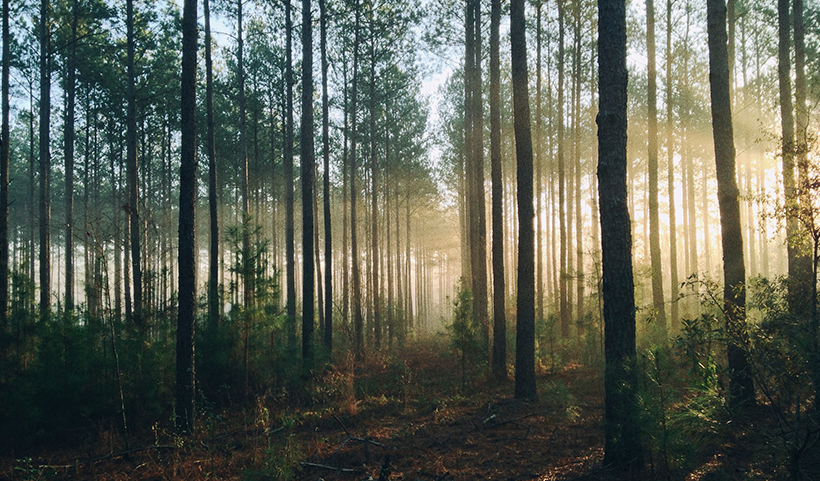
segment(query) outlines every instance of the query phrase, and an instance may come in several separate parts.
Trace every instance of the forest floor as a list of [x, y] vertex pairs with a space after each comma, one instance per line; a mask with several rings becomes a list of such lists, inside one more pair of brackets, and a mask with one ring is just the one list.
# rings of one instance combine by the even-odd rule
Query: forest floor
[[310, 406], [290, 407], [270, 393], [257, 399], [256, 406], [203, 415], [196, 434], [188, 438], [173, 437], [171, 426], [156, 425], [149, 431], [131, 435], [130, 448], [125, 450], [121, 434], [102, 431], [96, 441], [58, 449], [51, 448], [24, 458], [0, 459], [0, 479], [157, 480], [256, 479], [453, 481], [460, 480], [557, 480], [596, 479], [723, 480], [786, 479], [783, 458], [771, 439], [760, 434], [767, 430], [768, 415], [755, 412], [719, 438], [704, 441], [694, 458], [667, 471], [663, 457], [649, 449], [640, 472], [624, 473], [603, 469], [603, 393], [600, 375], [576, 365], [538, 375], [539, 401], [529, 402], [512, 399], [513, 382], [493, 383], [478, 379], [462, 386], [460, 365], [443, 342], [417, 342], [394, 358], [377, 355], [353, 369], [349, 359], [345, 368], [329, 371], [315, 385]]

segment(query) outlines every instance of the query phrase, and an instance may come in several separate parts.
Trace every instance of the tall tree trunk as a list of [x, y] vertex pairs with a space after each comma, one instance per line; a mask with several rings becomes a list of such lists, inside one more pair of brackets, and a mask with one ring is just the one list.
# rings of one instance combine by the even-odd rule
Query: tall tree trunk
[[[378, 235], [378, 208], [376, 134], [376, 71], [375, 30], [372, 23], [370, 29], [370, 97], [369, 101], [370, 113], [369, 117], [370, 127], [370, 170], [371, 192], [371, 233], [370, 237], [371, 245], [371, 259], [373, 312], [374, 338], [376, 351], [381, 348], [381, 320], [379, 268]], [[371, 23], [373, 19], [373, 14], [371, 10]]]
[[74, 310], [74, 250], [73, 227], [74, 193], [74, 155], [76, 79], [76, 52], [78, 13], [78, 7], [77, 0], [72, 0], [72, 20], [66, 83], [66, 105], [64, 129], [65, 157], [65, 237], [65, 309], [68, 313]]
[[500, 90], [500, 61], [499, 34], [501, 15], [501, 0], [491, 0], [490, 48], [490, 112], [491, 134], [492, 220], [492, 258], [493, 280], [493, 342], [492, 371], [496, 379], [507, 379], [506, 354], [506, 336], [504, 264], [503, 197], [503, 184], [501, 160]]
[[246, 338], [249, 327], [248, 311], [252, 304], [254, 285], [254, 270], [250, 244], [250, 205], [248, 179], [249, 181], [249, 169], [247, 131], [246, 97], [245, 90], [243, 12], [243, 0], [237, 0], [237, 71], [240, 147], [240, 184], [241, 206], [242, 244], [242, 263], [243, 305], [246, 318], [245, 322]]
[[559, 233], [560, 265], [558, 274], [559, 288], [559, 312], [561, 337], [566, 340], [569, 336], [570, 316], [568, 299], [567, 272], [567, 259], [568, 249], [567, 234], [568, 230], [565, 209], [565, 168], [564, 129], [564, 40], [565, 33], [564, 18], [564, 7], [563, 0], [556, 0], [558, 5], [558, 26], [559, 30], [558, 61], [558, 95], [557, 101], [558, 105], [557, 116], [558, 126], [557, 130], [558, 156], [557, 168], [558, 172], [558, 193]]
[[641, 465], [641, 439], [637, 420], [638, 406], [635, 389], [637, 378], [635, 370], [629, 368], [635, 357], [635, 311], [629, 211], [627, 207], [626, 170], [627, 112], [626, 21], [625, 0], [598, 0], [598, 23], [599, 27], [598, 50], [599, 79], [598, 150], [599, 159], [598, 172], [602, 243], [603, 297], [605, 332], [605, 452], [604, 465], [616, 467]]
[[519, 228], [517, 284], [517, 314], [515, 386], [515, 398], [537, 399], [534, 363], [535, 334], [534, 277], [534, 236], [533, 223], [534, 219], [533, 196], [533, 156], [531, 136], [527, 68], [526, 29], [524, 10], [524, 0], [511, 0], [510, 25], [511, 54], [514, 112], [514, 123], [517, 166], [517, 197]]
[[135, 44], [133, 0], [127, 0], [126, 4], [127, 42], [127, 91], [126, 160], [128, 199], [128, 212], [130, 224], [131, 267], [133, 275], [133, 303], [132, 310], [133, 322], [141, 334], [145, 334], [142, 313], [143, 303], [141, 250], [139, 204], [139, 194], [136, 122], [136, 99], [135, 84], [136, 80], [135, 65]]
[[468, 152], [467, 162], [468, 180], [470, 258], [471, 262], [471, 287], [473, 295], [473, 316], [477, 326], [481, 326], [482, 345], [485, 350], [489, 350], [489, 327], [487, 315], [486, 230], [484, 186], [483, 107], [481, 81], [481, 27], [480, 4], [479, 0], [468, 0], [466, 33], [469, 46], [465, 51], [467, 56], [472, 58], [469, 64], [469, 71], [465, 69], [465, 78], [469, 76], [470, 94], [465, 100], [467, 127], [470, 131], [470, 142], [464, 142]]
[[662, 265], [660, 242], [659, 202], [658, 197], [659, 178], [658, 169], [658, 137], [657, 114], [657, 94], [655, 32], [655, 17], [654, 0], [646, 0], [647, 33], [648, 79], [648, 165], [649, 187], [649, 229], [652, 294], [654, 312], [657, 317], [656, 321], [661, 329], [662, 338], [666, 339], [667, 329], [663, 290]]
[[356, 201], [357, 197], [356, 184], [356, 164], [357, 130], [358, 124], [357, 117], [359, 45], [360, 35], [360, 2], [356, 0], [355, 7], [355, 14], [352, 86], [350, 115], [351, 119], [350, 154], [350, 201], [351, 243], [352, 291], [354, 331], [354, 352], [358, 358], [363, 355], [364, 345], [364, 329], [361, 302], [361, 288], [358, 247]]
[[333, 318], [332, 263], [332, 239], [330, 201], [330, 187], [329, 172], [330, 168], [329, 161], [330, 156], [329, 125], [328, 71], [327, 46], [327, 25], [326, 0], [319, 0], [320, 16], [320, 40], [322, 79], [322, 125], [323, 167], [324, 171], [323, 186], [324, 233], [325, 263], [324, 293], [325, 297], [325, 320], [323, 340], [329, 356], [332, 352]]
[[291, 0], [285, 0], [286, 57], [285, 62], [286, 103], [285, 110], [285, 137], [284, 148], [285, 204], [286, 292], [286, 336], [289, 349], [292, 353], [296, 353], [296, 294], [295, 271], [294, 210], [293, 148], [294, 125], [293, 114], [293, 96], [292, 37], [293, 28], [291, 14]]
[[39, 262], [40, 284], [40, 314], [43, 321], [47, 320], [50, 314], [51, 301], [50, 296], [50, 266], [51, 262], [50, 249], [50, 177], [51, 173], [50, 142], [50, 111], [51, 107], [50, 96], [51, 71], [50, 52], [50, 0], [41, 0], [40, 17], [40, 122], [39, 127], [40, 135], [39, 139], [40, 153], [39, 176], [40, 185], [39, 192], [39, 235], [40, 241]]
[[179, 433], [192, 433], [194, 426], [194, 400], [195, 386], [194, 335], [196, 296], [195, 227], [196, 187], [196, 108], [197, 0], [185, 0], [183, 13], [182, 28], [181, 121], [180, 209], [179, 214], [179, 305], [177, 325], [176, 370], [176, 401], [175, 410], [176, 428]]
[[9, 184], [10, 146], [10, 128], [9, 124], [10, 108], [9, 98], [10, 94], [10, 63], [11, 59], [10, 48], [10, 5], [9, 0], [3, 0], [2, 37], [3, 44], [2, 55], [2, 92], [0, 100], [2, 104], [2, 130], [0, 140], [0, 330], [5, 331], [8, 326], [9, 266], [8, 210]]
[[212, 41], [210, 23], [210, 0], [203, 0], [205, 36], [205, 49], [206, 103], [206, 117], [207, 131], [206, 148], [208, 159], [209, 176], [208, 181], [208, 197], [210, 228], [209, 262], [208, 301], [208, 324], [210, 329], [215, 329], [218, 325], [220, 316], [219, 283], [219, 234], [217, 191], [217, 171], [215, 145], [215, 128], [213, 98], [213, 78]]
[[675, 197], [674, 154], [673, 120], [672, 83], [672, 0], [667, 0], [666, 7], [666, 50], [665, 54], [666, 60], [665, 70], [666, 76], [666, 137], [667, 159], [667, 176], [669, 207], [669, 233], [670, 255], [670, 297], [671, 301], [669, 325], [674, 326], [679, 317], [678, 297], [679, 291], [678, 279], [677, 236], [676, 204]]
[[302, 118], [300, 133], [300, 155], [302, 203], [303, 277], [302, 288], [303, 297], [302, 340], [303, 375], [309, 376], [314, 366], [314, 352], [313, 341], [315, 308], [314, 303], [314, 261], [312, 255], [314, 248], [314, 214], [313, 210], [314, 190], [315, 155], [314, 151], [313, 78], [312, 16], [311, 7], [311, 0], [302, 0]]
[[544, 284], [543, 280], [544, 272], [543, 237], [544, 232], [542, 203], [543, 193], [543, 181], [542, 168], [544, 160], [542, 115], [542, 70], [541, 66], [542, 56], [542, 12], [543, 0], [538, 0], [535, 5], [536, 11], [536, 112], [535, 117], [536, 129], [534, 151], [536, 208], [535, 213], [536, 227], [536, 319], [544, 320]]
[[707, 18], [709, 53], [711, 111], [714, 141], [722, 238], [724, 287], [724, 312], [726, 316], [727, 348], [730, 383], [730, 405], [735, 408], [745, 405], [754, 404], [754, 388], [746, 357], [736, 338], [743, 333], [742, 325], [745, 321], [745, 270], [743, 256], [742, 230], [740, 225], [738, 192], [735, 173], [735, 155], [729, 86], [729, 71], [727, 45], [725, 0], [707, 0]]

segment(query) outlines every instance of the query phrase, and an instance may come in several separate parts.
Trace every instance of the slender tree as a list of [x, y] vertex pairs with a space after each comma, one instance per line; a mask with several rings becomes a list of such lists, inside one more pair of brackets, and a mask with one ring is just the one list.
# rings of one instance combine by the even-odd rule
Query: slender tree
[[742, 334], [742, 325], [745, 321], [745, 271], [737, 185], [735, 171], [735, 152], [729, 88], [729, 73], [726, 25], [726, 0], [707, 0], [707, 26], [709, 53], [709, 72], [712, 121], [718, 189], [723, 257], [724, 295], [724, 311], [726, 318], [728, 364], [730, 379], [730, 405], [735, 408], [754, 403], [754, 388], [746, 357], [736, 338]]
[[663, 282], [661, 262], [659, 209], [658, 190], [659, 185], [658, 164], [657, 85], [655, 37], [655, 17], [654, 0], [646, 0], [648, 75], [647, 97], [648, 101], [648, 165], [649, 199], [649, 230], [652, 294], [654, 311], [664, 339], [666, 338], [666, 320], [663, 290]]
[[50, 125], [51, 95], [50, 91], [51, 75], [51, 40], [50, 21], [51, 9], [49, 0], [41, 0], [40, 9], [40, 77], [39, 134], [40, 159], [39, 166], [39, 180], [40, 184], [39, 193], [39, 232], [40, 244], [39, 249], [40, 297], [40, 315], [43, 320], [47, 320], [50, 313], [50, 269], [51, 265], [50, 248], [50, 185], [51, 169], [50, 146]]
[[679, 289], [678, 280], [677, 235], [676, 205], [675, 196], [674, 155], [674, 143], [673, 132], [674, 122], [673, 117], [672, 86], [672, 6], [673, 0], [666, 0], [666, 50], [665, 54], [666, 60], [665, 68], [666, 82], [666, 130], [667, 176], [669, 207], [669, 233], [670, 255], [670, 297], [671, 301], [670, 316], [670, 325], [674, 325], [679, 316], [678, 297]]
[[10, 45], [10, 4], [9, 0], [3, 0], [2, 37], [3, 46], [2, 53], [2, 92], [0, 100], [2, 104], [2, 130], [0, 140], [0, 329], [6, 329], [8, 322], [8, 301], [9, 289], [8, 278], [9, 271], [8, 204], [9, 193], [10, 135], [9, 120], [10, 103], [9, 99], [10, 91], [10, 64], [11, 60]]
[[214, 90], [213, 81], [212, 40], [210, 24], [210, 0], [203, 0], [203, 8], [205, 35], [205, 43], [206, 109], [206, 118], [207, 130], [206, 149], [208, 160], [208, 196], [210, 231], [208, 293], [208, 315], [209, 327], [213, 329], [217, 326], [220, 317], [219, 282], [219, 233], [217, 187], [217, 176], [215, 130], [213, 95]]
[[291, 0], [284, 0], [285, 12], [286, 48], [285, 71], [286, 96], [285, 116], [284, 168], [285, 184], [285, 213], [286, 287], [286, 334], [291, 351], [296, 351], [296, 297], [295, 274], [294, 211], [293, 147], [293, 85], [294, 87], [292, 60], [292, 35]]
[[330, 167], [329, 108], [328, 85], [327, 30], [327, 23], [326, 0], [319, 0], [320, 16], [320, 48], [322, 76], [322, 148], [324, 176], [323, 181], [323, 197], [325, 246], [325, 270], [324, 274], [325, 298], [325, 321], [323, 337], [324, 343], [328, 353], [332, 353], [333, 317], [332, 264], [332, 240], [330, 200]]
[[501, 16], [501, 0], [491, 0], [490, 48], [490, 99], [491, 153], [492, 203], [491, 209], [492, 219], [492, 258], [493, 280], [493, 345], [492, 368], [494, 378], [507, 379], [506, 354], [506, 334], [505, 301], [506, 292], [504, 274], [504, 257], [503, 182], [501, 160], [500, 77], [499, 33]]
[[568, 242], [566, 214], [564, 207], [566, 195], [565, 190], [565, 154], [564, 131], [564, 40], [565, 34], [564, 17], [564, 0], [556, 0], [558, 7], [558, 26], [559, 30], [558, 51], [557, 122], [558, 120], [557, 137], [558, 149], [557, 147], [558, 192], [559, 234], [560, 263], [558, 275], [559, 289], [559, 312], [561, 337], [565, 339], [569, 337], [570, 317], [570, 310], [568, 298], [567, 273]]
[[312, 23], [311, 0], [302, 0], [302, 93], [300, 141], [301, 150], [300, 166], [302, 197], [302, 218], [303, 268], [302, 297], [303, 310], [302, 323], [302, 347], [303, 375], [309, 375], [314, 366], [313, 341], [315, 308], [314, 301], [314, 260], [312, 254], [314, 250], [314, 214], [313, 210], [315, 159], [314, 147], [313, 84]]
[[357, 135], [358, 122], [357, 117], [359, 51], [360, 31], [360, 1], [356, 0], [354, 6], [355, 10], [352, 83], [351, 88], [350, 120], [351, 124], [349, 161], [350, 165], [350, 217], [351, 239], [351, 267], [354, 334], [354, 352], [358, 358], [363, 355], [364, 345], [364, 329], [361, 302], [361, 287], [357, 232], [357, 214], [356, 207], [357, 193], [356, 189]]
[[489, 328], [487, 316], [486, 234], [484, 179], [483, 112], [481, 77], [481, 20], [479, 0], [467, 0], [465, 53], [467, 60], [465, 67], [465, 84], [469, 85], [465, 99], [465, 130], [469, 130], [469, 141], [465, 138], [465, 145], [467, 149], [468, 196], [469, 206], [469, 242], [471, 266], [471, 288], [473, 295], [473, 316], [477, 325], [481, 326], [483, 347], [489, 348]]
[[126, 0], [127, 43], [127, 98], [126, 131], [126, 170], [128, 197], [128, 212], [130, 228], [131, 268], [133, 276], [133, 302], [132, 311], [133, 321], [141, 333], [144, 328], [142, 315], [143, 297], [141, 252], [141, 222], [139, 212], [139, 177], [137, 151], [136, 89], [134, 16], [133, 0]]
[[195, 387], [194, 336], [196, 297], [195, 223], [197, 163], [196, 158], [196, 85], [197, 29], [197, 0], [185, 0], [183, 9], [182, 28], [181, 123], [181, 147], [179, 219], [179, 249], [178, 253], [179, 275], [179, 305], [177, 325], [176, 364], [176, 401], [175, 410], [176, 428], [179, 433], [191, 433], [194, 428], [194, 399]]
[[511, 0], [510, 23], [511, 57], [514, 111], [514, 123], [517, 165], [517, 196], [519, 231], [517, 275], [517, 318], [516, 341], [515, 397], [533, 399], [537, 398], [534, 362], [535, 335], [534, 274], [534, 245], [533, 168], [533, 157], [530, 122], [527, 66], [526, 31], [523, 0]]
[[599, 27], [598, 48], [599, 91], [598, 136], [598, 173], [602, 252], [603, 284], [603, 304], [605, 328], [605, 465], [616, 467], [633, 466], [641, 463], [641, 443], [637, 417], [636, 372], [629, 368], [635, 357], [635, 310], [629, 210], [627, 203], [626, 173], [627, 113], [626, 21], [625, 0], [598, 0], [598, 23]]
[[65, 92], [66, 100], [64, 130], [65, 191], [65, 309], [70, 312], [74, 310], [74, 236], [73, 232], [74, 196], [74, 156], [75, 122], [76, 76], [76, 57], [78, 16], [78, 0], [72, 0], [71, 9], [72, 13], [71, 24], [71, 33], [68, 56]]

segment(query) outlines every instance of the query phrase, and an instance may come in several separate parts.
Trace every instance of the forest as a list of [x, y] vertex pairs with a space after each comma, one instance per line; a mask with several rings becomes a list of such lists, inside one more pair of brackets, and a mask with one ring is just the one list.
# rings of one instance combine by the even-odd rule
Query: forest
[[814, 0], [300, 0], [3, 0], [0, 172], [0, 479], [469, 480], [808, 480], [820, 478], [820, 314], [817, 303], [820, 256], [820, 128], [820, 5]]

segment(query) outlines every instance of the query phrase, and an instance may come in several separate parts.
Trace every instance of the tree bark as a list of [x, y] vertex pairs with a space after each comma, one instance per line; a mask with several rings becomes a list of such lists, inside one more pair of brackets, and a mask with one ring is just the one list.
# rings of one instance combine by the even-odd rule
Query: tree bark
[[674, 154], [674, 140], [673, 133], [674, 121], [673, 117], [672, 86], [672, 0], [667, 0], [666, 7], [666, 50], [665, 54], [666, 60], [665, 70], [666, 76], [666, 126], [667, 172], [668, 195], [669, 201], [669, 233], [670, 255], [670, 297], [671, 301], [669, 325], [674, 326], [679, 317], [678, 297], [679, 291], [678, 279], [677, 236], [676, 204], [675, 197]]
[[285, 8], [286, 51], [285, 68], [285, 78], [286, 88], [284, 161], [285, 177], [285, 233], [286, 255], [286, 334], [289, 350], [296, 353], [296, 296], [295, 273], [294, 194], [293, 161], [293, 138], [294, 134], [293, 105], [293, 85], [294, 87], [292, 60], [292, 34], [293, 28], [291, 14], [291, 0], [284, 0]]
[[131, 268], [133, 276], [133, 299], [132, 312], [133, 322], [142, 335], [144, 330], [142, 313], [143, 301], [141, 252], [139, 202], [139, 177], [137, 153], [136, 114], [136, 98], [135, 85], [136, 81], [135, 64], [135, 44], [133, 0], [126, 0], [127, 43], [127, 91], [126, 160], [128, 199], [128, 212], [130, 227]]
[[626, 20], [625, 0], [598, 0], [598, 23], [599, 27], [598, 50], [599, 79], [598, 150], [599, 159], [598, 172], [602, 245], [603, 297], [605, 332], [605, 453], [604, 464], [617, 468], [641, 465], [640, 431], [637, 420], [636, 373], [630, 366], [635, 359], [635, 310], [629, 211], [627, 205], [626, 171], [627, 115]]
[[43, 322], [49, 319], [51, 305], [50, 292], [50, 266], [51, 262], [50, 249], [50, 181], [51, 171], [50, 144], [50, 114], [51, 104], [50, 93], [51, 73], [50, 50], [50, 0], [41, 0], [40, 13], [40, 96], [39, 115], [40, 119], [39, 130], [40, 134], [39, 143], [40, 150], [39, 175], [39, 233], [40, 243], [39, 250], [40, 298], [40, 315]]
[[314, 214], [313, 210], [315, 159], [314, 147], [313, 80], [312, 14], [311, 9], [311, 0], [302, 0], [302, 119], [300, 133], [301, 154], [300, 159], [302, 199], [303, 280], [302, 285], [303, 314], [302, 321], [302, 366], [303, 376], [310, 376], [314, 366], [314, 351], [313, 340], [315, 311], [314, 298], [314, 261], [312, 256], [314, 249]]
[[566, 202], [565, 179], [564, 112], [564, 40], [565, 33], [564, 20], [564, 7], [563, 0], [556, 0], [558, 5], [558, 26], [559, 30], [558, 49], [558, 76], [557, 115], [558, 125], [557, 129], [558, 143], [557, 154], [558, 160], [557, 164], [558, 176], [558, 204], [557, 208], [559, 216], [559, 251], [560, 263], [558, 275], [559, 289], [559, 313], [561, 338], [565, 339], [569, 338], [570, 318], [567, 287], [568, 242], [566, 213], [564, 207]]
[[729, 71], [727, 45], [725, 0], [707, 0], [707, 24], [708, 32], [712, 126], [714, 140], [722, 239], [724, 287], [724, 310], [726, 318], [728, 364], [730, 380], [730, 405], [734, 408], [754, 404], [754, 388], [746, 357], [737, 340], [737, 336], [743, 336], [742, 326], [745, 321], [745, 268], [743, 258], [742, 230], [740, 224], [738, 192], [735, 173], [735, 155], [729, 86]]
[[2, 104], [2, 128], [0, 140], [0, 329], [4, 332], [8, 325], [9, 267], [8, 210], [9, 184], [10, 146], [10, 128], [9, 124], [10, 108], [9, 98], [10, 94], [10, 63], [11, 59], [10, 48], [10, 0], [3, 0], [2, 35], [3, 46], [2, 53], [2, 92], [0, 100]]
[[215, 147], [215, 128], [213, 98], [213, 80], [212, 41], [210, 23], [210, 0], [203, 0], [205, 36], [205, 40], [206, 110], [207, 135], [206, 146], [209, 173], [208, 184], [208, 197], [210, 228], [209, 263], [208, 302], [208, 318], [209, 328], [214, 329], [218, 326], [220, 316], [219, 283], [219, 235], [217, 191], [217, 169]]
[[646, 0], [648, 75], [648, 166], [649, 188], [649, 229], [652, 294], [654, 313], [661, 332], [662, 338], [666, 339], [667, 329], [663, 290], [662, 265], [660, 243], [660, 230], [658, 190], [659, 185], [658, 162], [657, 90], [655, 35], [655, 17], [654, 0]]
[[503, 184], [501, 160], [500, 90], [500, 61], [499, 34], [501, 15], [501, 0], [491, 0], [490, 48], [490, 112], [491, 134], [492, 222], [492, 257], [493, 279], [493, 339], [492, 372], [496, 379], [507, 379], [506, 354], [506, 334], [505, 301], [506, 292], [504, 274]]
[[64, 153], [65, 167], [65, 278], [65, 310], [71, 313], [74, 309], [74, 250], [73, 227], [74, 193], [74, 155], [75, 121], [76, 77], [76, 51], [78, 16], [78, 5], [77, 0], [72, 0], [72, 9], [71, 34], [67, 66], [66, 91], [66, 105], [64, 129], [64, 141], [65, 149]]
[[517, 313], [515, 391], [515, 398], [537, 399], [534, 363], [535, 332], [534, 277], [534, 235], [533, 224], [534, 218], [533, 195], [533, 158], [530, 121], [527, 66], [526, 33], [524, 10], [524, 0], [511, 0], [510, 25], [512, 81], [513, 85], [514, 123], [517, 166], [517, 197], [519, 228], [517, 283]]
[[326, 0], [319, 0], [320, 16], [320, 40], [322, 79], [322, 129], [323, 163], [324, 172], [323, 183], [324, 195], [323, 199], [324, 219], [325, 276], [324, 280], [325, 310], [324, 316], [325, 320], [323, 340], [329, 356], [332, 352], [333, 321], [332, 260], [332, 231], [330, 203], [330, 187], [329, 172], [330, 168], [329, 161], [330, 156], [329, 121], [328, 76], [327, 43], [327, 23]]
[[364, 347], [364, 331], [361, 302], [361, 287], [358, 249], [356, 203], [357, 196], [356, 185], [356, 164], [357, 130], [358, 124], [357, 117], [359, 48], [360, 32], [360, 2], [356, 0], [355, 7], [355, 17], [353, 57], [353, 67], [350, 118], [351, 116], [350, 157], [350, 197], [351, 247], [352, 292], [354, 331], [354, 352], [358, 358], [363, 355]]
[[194, 338], [196, 295], [195, 224], [197, 164], [196, 157], [196, 84], [197, 30], [197, 0], [185, 0], [182, 23], [183, 42], [182, 48], [181, 103], [181, 147], [179, 231], [179, 305], [177, 325], [176, 370], [176, 403], [175, 408], [177, 433], [185, 434], [193, 432], [195, 407], [194, 403], [195, 383]]

